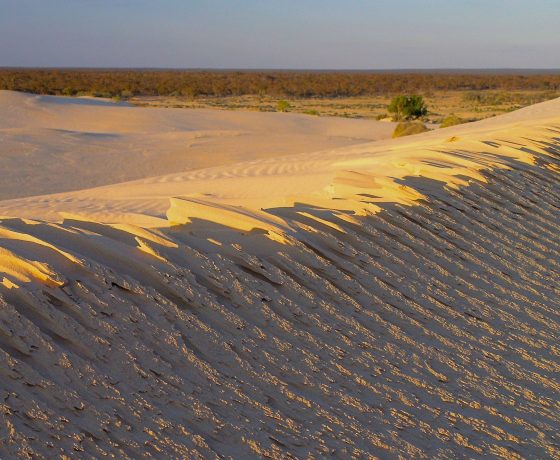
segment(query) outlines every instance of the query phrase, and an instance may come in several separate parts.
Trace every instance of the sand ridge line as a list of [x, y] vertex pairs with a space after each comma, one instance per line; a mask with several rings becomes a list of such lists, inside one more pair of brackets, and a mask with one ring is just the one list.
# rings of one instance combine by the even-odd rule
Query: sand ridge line
[[560, 146], [558, 105], [547, 105], [482, 126], [461, 127], [447, 143], [438, 132], [384, 146], [373, 144], [311, 155], [323, 159], [301, 173], [258, 175], [229, 175], [227, 167], [215, 179], [126, 184], [53, 196], [0, 202], [0, 215], [20, 214], [0, 221], [0, 395], [2, 412], [0, 456], [49, 458], [53, 454], [113, 455], [124, 458], [155, 456], [174, 458], [332, 457], [441, 458], [452, 456], [558, 457], [559, 398], [560, 264]]

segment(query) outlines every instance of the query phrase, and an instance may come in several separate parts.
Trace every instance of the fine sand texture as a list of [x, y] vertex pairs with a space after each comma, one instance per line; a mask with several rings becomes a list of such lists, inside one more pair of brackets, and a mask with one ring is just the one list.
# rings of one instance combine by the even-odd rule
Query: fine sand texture
[[0, 185], [0, 199], [69, 191], [148, 177], [245, 161], [346, 146], [391, 137], [395, 124], [328, 117], [322, 118], [295, 114], [221, 111], [216, 110], [142, 109], [115, 102], [86, 98], [66, 98], [47, 96], [36, 96], [0, 90], [0, 170], [2, 174]]
[[[388, 141], [384, 125], [369, 121], [370, 133], [352, 120], [315, 119], [293, 115], [134, 108], [0, 92], [1, 130], [0, 179], [0, 458], [235, 458], [402, 458], [560, 458], [560, 99], [487, 120]], [[189, 130], [212, 132], [207, 147], [171, 154], [173, 126], [183, 144]], [[112, 145], [111, 156], [103, 149], [103, 141]], [[106, 132], [119, 139], [95, 137]], [[228, 133], [216, 137], [218, 127]]]

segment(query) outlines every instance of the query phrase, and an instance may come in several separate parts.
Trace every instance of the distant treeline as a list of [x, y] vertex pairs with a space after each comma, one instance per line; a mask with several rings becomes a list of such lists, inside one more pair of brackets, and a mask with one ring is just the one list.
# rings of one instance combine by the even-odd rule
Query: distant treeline
[[60, 95], [92, 95], [102, 97], [160, 96], [211, 97], [258, 95], [291, 98], [372, 96], [405, 93], [428, 93], [432, 91], [461, 90], [477, 91], [492, 90], [531, 90], [560, 91], [560, 74], [463, 73], [421, 72], [413, 73], [361, 72], [245, 71], [113, 70], [29, 69], [0, 69], [0, 89], [4, 89], [41, 94]]

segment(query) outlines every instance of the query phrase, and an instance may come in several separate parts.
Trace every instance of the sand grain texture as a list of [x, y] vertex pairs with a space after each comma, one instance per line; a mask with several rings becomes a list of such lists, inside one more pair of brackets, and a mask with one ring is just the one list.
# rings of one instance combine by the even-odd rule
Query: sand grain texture
[[165, 174], [276, 156], [345, 146], [390, 137], [394, 123], [374, 123], [363, 120], [350, 120], [314, 117], [285, 113], [236, 112], [201, 109], [197, 110], [167, 109], [141, 109], [109, 101], [86, 98], [66, 98], [47, 96], [36, 96], [0, 90], [0, 140], [2, 147], [0, 154], [0, 169], [11, 173], [3, 175], [0, 190], [1, 199], [70, 191]]
[[76, 191], [0, 200], [0, 285], [0, 457], [5, 458], [188, 458], [556, 458], [560, 456], [560, 190], [560, 100], [555, 100], [490, 120], [401, 139], [281, 156], [274, 154], [235, 163], [134, 179]]

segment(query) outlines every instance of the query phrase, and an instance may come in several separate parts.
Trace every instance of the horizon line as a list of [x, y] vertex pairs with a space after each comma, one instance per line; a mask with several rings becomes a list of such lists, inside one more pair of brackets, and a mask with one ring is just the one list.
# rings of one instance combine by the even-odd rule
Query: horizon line
[[0, 70], [113, 70], [118, 71], [122, 70], [137, 71], [184, 71], [199, 72], [203, 71], [216, 72], [334, 72], [357, 72], [386, 73], [419, 72], [423, 73], [432, 72], [473, 72], [494, 73], [501, 72], [505, 73], [524, 72], [545, 72], [560, 73], [560, 68], [520, 67], [499, 67], [495, 68], [487, 67], [448, 67], [421, 68], [410, 67], [388, 68], [294, 68], [242, 67], [238, 68], [232, 67], [162, 67], [158, 66], [152, 67], [116, 66], [0, 66]]

